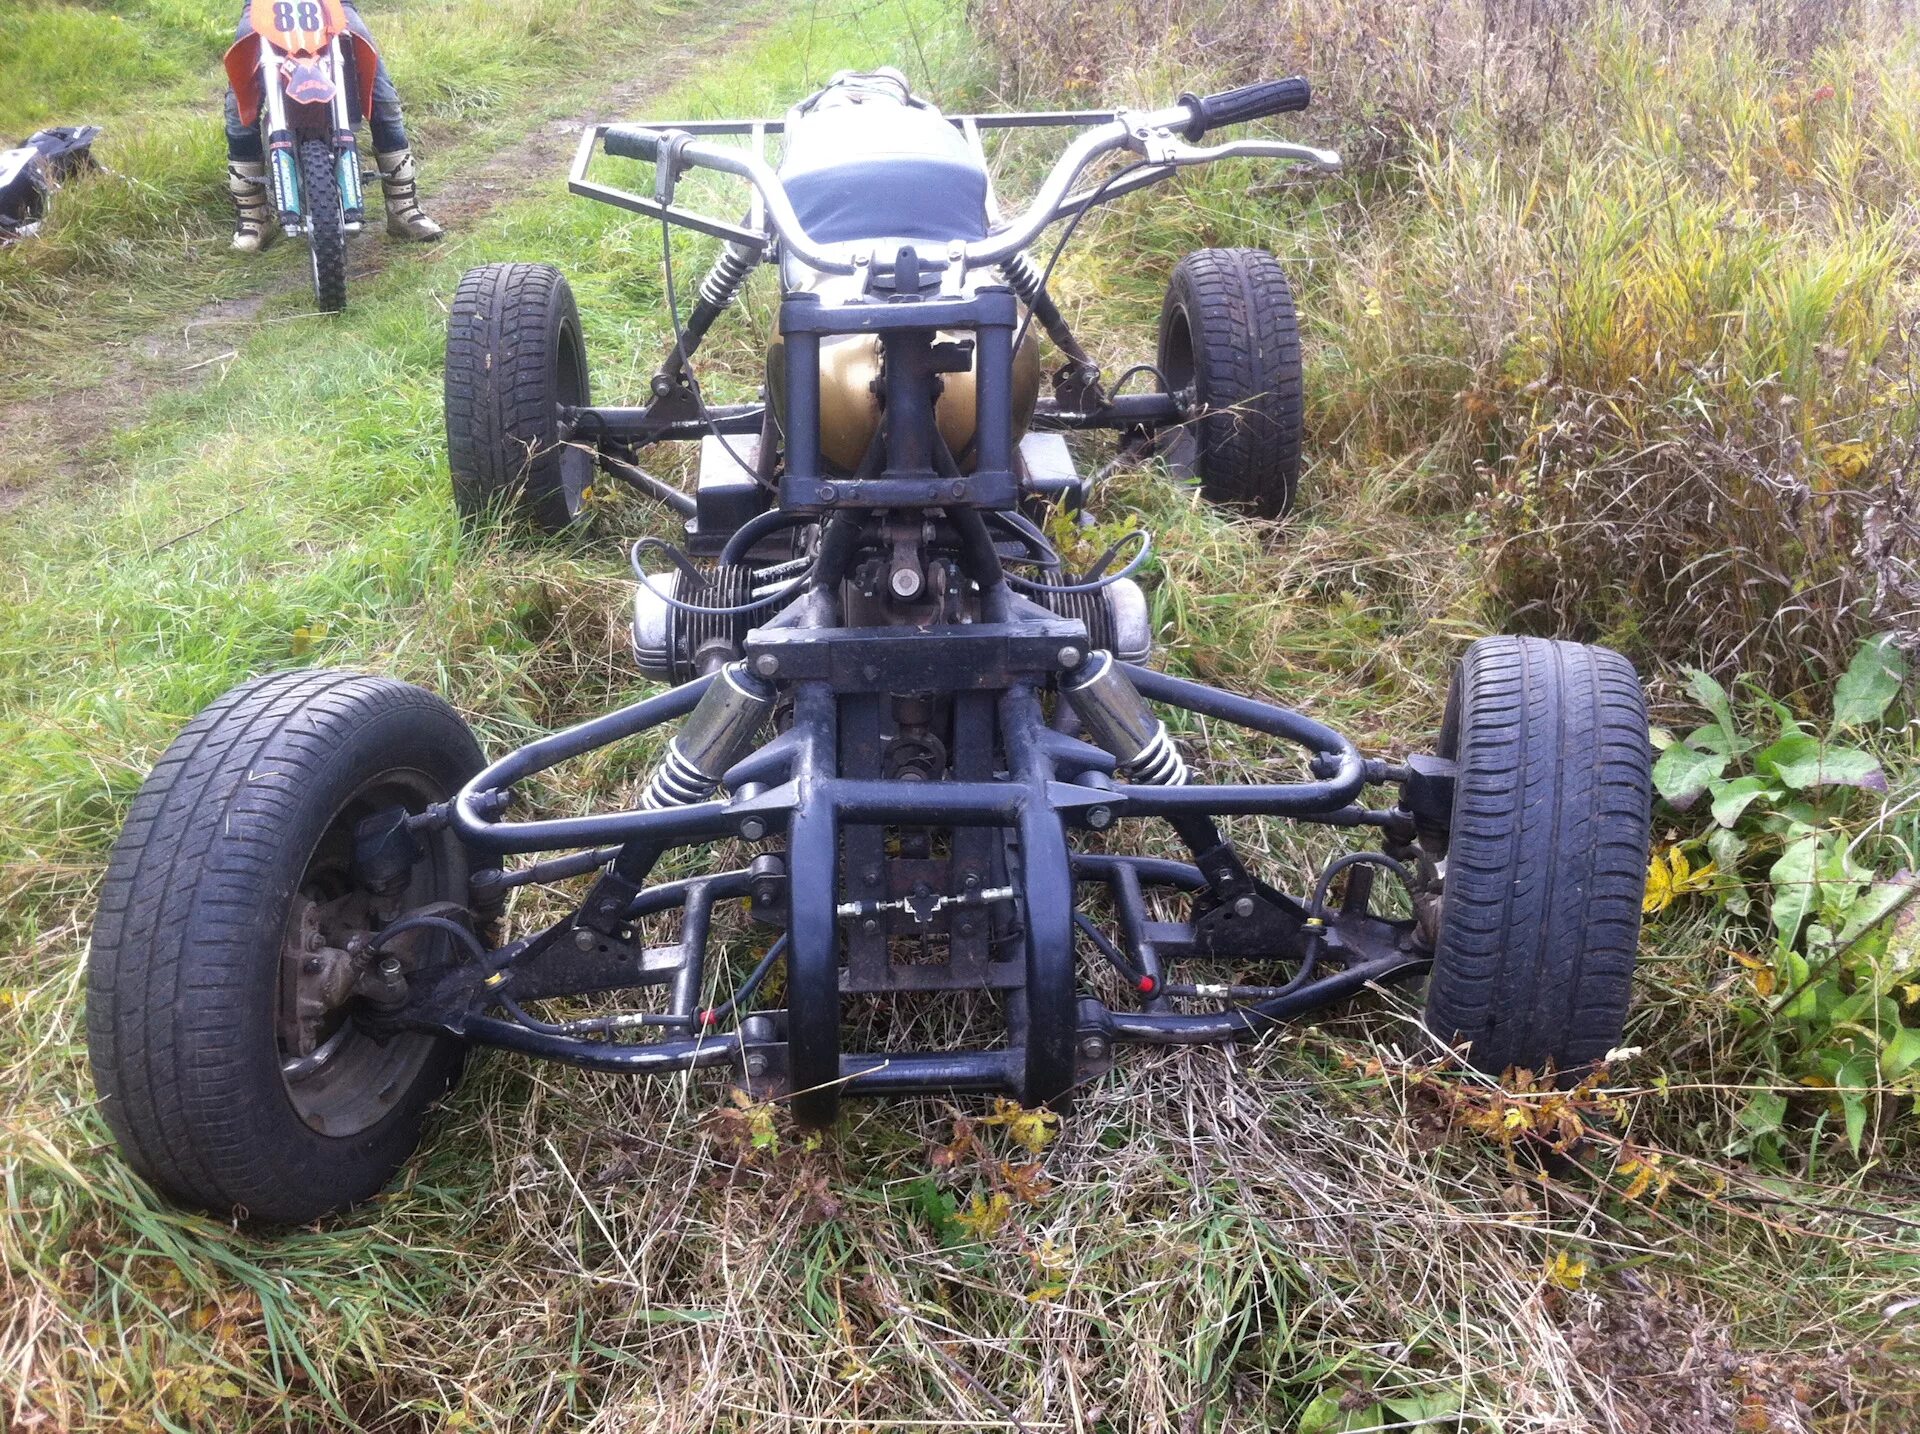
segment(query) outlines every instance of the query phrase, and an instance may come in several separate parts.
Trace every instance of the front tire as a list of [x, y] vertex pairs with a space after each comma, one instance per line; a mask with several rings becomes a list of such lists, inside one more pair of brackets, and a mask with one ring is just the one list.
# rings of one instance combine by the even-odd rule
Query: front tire
[[458, 285], [449, 322], [445, 363], [445, 425], [456, 508], [469, 524], [509, 515], [545, 533], [560, 533], [578, 519], [596, 466], [593, 453], [565, 441], [560, 409], [590, 402], [586, 358], [576, 305], [566, 280], [552, 265], [501, 263], [470, 268]]
[[346, 308], [346, 231], [333, 148], [326, 139], [308, 138], [298, 141], [302, 196], [308, 230], [313, 285], [317, 307], [323, 312], [340, 312]]
[[1610, 649], [1535, 638], [1497, 637], [1474, 642], [1454, 673], [1439, 752], [1457, 764], [1439, 926], [1424, 1019], [1431, 1033], [1451, 1048], [1467, 1042], [1466, 1057], [1476, 1069], [1496, 1075], [1515, 1067], [1571, 1080], [1619, 1045], [1629, 1006], [1648, 856], [1651, 794], [1650, 753], [1644, 696], [1632, 665]]
[[1170, 391], [1190, 391], [1201, 415], [1189, 424], [1195, 447], [1193, 466], [1206, 500], [1268, 518], [1283, 518], [1295, 504], [1300, 474], [1303, 415], [1302, 356], [1292, 292], [1275, 256], [1259, 249], [1208, 249], [1187, 254], [1174, 269], [1163, 305], [1157, 363]]
[[[449, 1039], [411, 1032], [380, 1041], [353, 1024], [351, 1000], [328, 1014], [321, 1058], [289, 1046], [289, 1001], [300, 991], [302, 953], [345, 944], [344, 929], [380, 924], [361, 918], [351, 864], [353, 826], [365, 815], [400, 804], [415, 812], [452, 796], [483, 764], [466, 724], [437, 696], [395, 680], [323, 670], [279, 674], [242, 685], [207, 707], [173, 742], [137, 795], [108, 865], [88, 961], [88, 1050], [105, 1117], [128, 1164], [166, 1195], [210, 1211], [275, 1223], [303, 1223], [362, 1201], [382, 1189], [418, 1143], [426, 1109], [458, 1078], [460, 1046]], [[394, 898], [399, 909], [467, 897], [468, 855], [444, 829], [423, 839], [423, 852]]]

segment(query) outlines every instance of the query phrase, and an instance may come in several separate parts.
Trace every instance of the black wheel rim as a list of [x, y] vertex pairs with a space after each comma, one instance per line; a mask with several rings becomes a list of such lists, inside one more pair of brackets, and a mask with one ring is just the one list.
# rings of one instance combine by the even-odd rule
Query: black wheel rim
[[[559, 456], [559, 476], [562, 495], [569, 521], [578, 518], [584, 506], [586, 493], [592, 485], [596, 470], [595, 454], [590, 447], [573, 442], [569, 436], [562, 444]], [[582, 406], [587, 402], [588, 394], [582, 338], [572, 323], [562, 323], [557, 359], [556, 391], [560, 403], [568, 407]], [[557, 423], [563, 433], [566, 428]]]
[[[365, 1033], [354, 1020], [351, 999], [328, 1015], [315, 1050], [305, 1054], [289, 1047], [281, 1014], [285, 1007], [288, 954], [276, 951], [281, 973], [275, 984], [275, 1049], [285, 1093], [298, 1118], [318, 1133], [339, 1139], [367, 1130], [388, 1116], [419, 1076], [432, 1054], [438, 1038], [424, 1033], [406, 1033], [381, 1041]], [[350, 871], [354, 826], [364, 817], [399, 804], [414, 812], [447, 796], [424, 772], [401, 768], [369, 779], [336, 811], [307, 862], [284, 933], [285, 948], [296, 948], [303, 942], [303, 927], [324, 926], [329, 944], [365, 930], [349, 913], [357, 900]], [[398, 910], [416, 907], [452, 893], [460, 864], [457, 852], [444, 837], [431, 842], [398, 900]], [[315, 921], [314, 910], [336, 912], [335, 919]]]
[[1159, 364], [1167, 388], [1175, 394], [1194, 388], [1195, 383], [1194, 344], [1190, 317], [1183, 306], [1175, 310], [1166, 327]]

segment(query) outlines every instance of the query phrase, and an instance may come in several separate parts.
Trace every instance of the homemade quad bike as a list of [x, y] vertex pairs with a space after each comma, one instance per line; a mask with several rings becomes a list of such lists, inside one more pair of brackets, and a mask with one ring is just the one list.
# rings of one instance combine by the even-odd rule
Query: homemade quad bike
[[[475, 1044], [637, 1075], [719, 1068], [818, 1127], [848, 1094], [972, 1090], [1061, 1105], [1124, 1045], [1216, 1042], [1251, 1035], [1386, 981], [1428, 972], [1425, 1025], [1482, 1069], [1572, 1073], [1604, 1058], [1621, 1034], [1636, 950], [1650, 804], [1646, 718], [1634, 671], [1608, 650], [1522, 637], [1477, 641], [1458, 667], [1435, 752], [1375, 759], [1311, 716], [1152, 670], [1144, 537], [1073, 573], [1038, 519], [1089, 501], [1063, 431], [1114, 428], [1125, 450], [1189, 466], [1207, 496], [1265, 513], [1285, 511], [1299, 477], [1300, 369], [1291, 295], [1273, 257], [1255, 250], [1203, 250], [1175, 269], [1161, 325], [1152, 391], [1120, 394], [1077, 344], [1028, 249], [1051, 222], [1199, 163], [1243, 157], [1338, 163], [1331, 154], [1261, 139], [1198, 147], [1206, 130], [1305, 106], [1307, 84], [1283, 79], [1146, 112], [943, 116], [883, 72], [842, 77], [780, 120], [598, 127], [582, 138], [574, 189], [723, 241], [684, 321], [666, 257], [675, 339], [643, 408], [593, 406], [577, 314], [565, 280], [545, 265], [490, 265], [465, 276], [451, 317], [445, 387], [452, 476], [463, 511], [564, 527], [599, 474], [625, 479], [684, 513], [687, 552], [655, 539], [636, 545], [632, 644], [638, 666], [669, 689], [486, 762], [463, 721], [435, 695], [386, 678], [319, 670], [276, 674], [234, 689], [189, 725], [137, 796], [105, 885], [90, 963], [89, 1041], [108, 1119], [133, 1165], [174, 1196], [263, 1219], [304, 1220], [378, 1191], [416, 1143], [423, 1113]], [[688, 368], [700, 340], [760, 262], [777, 265], [781, 296], [763, 403], [709, 406]], [[626, 809], [510, 816], [515, 795], [562, 762], [678, 724]], [[1251, 871], [1220, 821], [1282, 816], [1366, 837], [1290, 896]], [[1273, 738], [1302, 764], [1284, 780], [1198, 781], [1156, 707]], [[1083, 128], [1022, 215], [1000, 218], [982, 148], [983, 131], [1048, 125]], [[961, 1050], [851, 1037], [873, 1014], [964, 991], [989, 1035]], [[746, 179], [754, 197], [742, 224], [706, 217], [677, 202], [676, 185], [695, 166]], [[501, 912], [514, 888], [586, 881], [566, 913], [506, 940]], [[681, 439], [701, 445], [690, 495], [640, 468], [645, 448]], [[1118, 830], [1149, 818], [1166, 823], [1188, 859], [1130, 855]], [[600, 152], [654, 164], [651, 195], [588, 179]], [[1035, 326], [1064, 356], [1043, 398]], [[1124, 149], [1134, 162], [1076, 190], [1092, 162]], [[537, 1002], [599, 996], [569, 1016]], [[738, 865], [684, 851], [719, 842]]]

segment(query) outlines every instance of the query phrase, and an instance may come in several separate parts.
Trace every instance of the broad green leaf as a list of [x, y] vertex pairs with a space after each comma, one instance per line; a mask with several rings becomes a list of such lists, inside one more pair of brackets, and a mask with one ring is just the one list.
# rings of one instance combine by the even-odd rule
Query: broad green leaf
[[1454, 1421], [1460, 1414], [1463, 1407], [1459, 1391], [1444, 1391], [1431, 1391], [1385, 1398], [1380, 1401], [1387, 1410], [1399, 1419], [1417, 1427], [1439, 1421]]
[[1783, 950], [1792, 948], [1807, 917], [1817, 905], [1817, 888], [1815, 874], [1820, 838], [1818, 834], [1808, 834], [1790, 842], [1769, 870], [1769, 880], [1773, 887], [1772, 922]]
[[1736, 1119], [1743, 1128], [1755, 1135], [1764, 1135], [1779, 1131], [1784, 1123], [1788, 1107], [1787, 1096], [1771, 1091], [1756, 1091], [1736, 1114]]
[[1920, 1030], [1902, 1026], [1884, 1044], [1880, 1059], [1881, 1067], [1888, 1079], [1896, 1078], [1920, 1061]]
[[1781, 1016], [1792, 1020], [1811, 1019], [1819, 1014], [1819, 992], [1810, 980], [1811, 969], [1803, 956], [1793, 951], [1782, 951], [1781, 958], [1783, 991], [1795, 993], [1780, 1009]]
[[1756, 767], [1764, 772], [1777, 772], [1782, 764], [1801, 762], [1819, 756], [1820, 745], [1817, 739], [1789, 723], [1791, 730], [1784, 731], [1780, 737], [1759, 752], [1754, 759]]
[[1370, 1402], [1352, 1410], [1343, 1407], [1343, 1393], [1324, 1391], [1314, 1398], [1302, 1412], [1297, 1428], [1299, 1434], [1341, 1434], [1345, 1431], [1377, 1428], [1384, 1422], [1379, 1404]]
[[1775, 783], [1765, 777], [1750, 775], [1714, 787], [1711, 811], [1713, 819], [1721, 828], [1732, 828], [1746, 808], [1757, 798], [1777, 790]]
[[1899, 691], [1906, 674], [1906, 664], [1894, 644], [1894, 633], [1882, 633], [1869, 638], [1861, 644], [1847, 670], [1836, 685], [1834, 704], [1834, 726], [1836, 730], [1866, 726], [1878, 721]]
[[1774, 762], [1772, 768], [1782, 783], [1797, 790], [1833, 786], [1847, 786], [1882, 792], [1887, 790], [1886, 778], [1877, 760], [1871, 754], [1854, 748], [1812, 746], [1811, 750]]
[[1728, 694], [1721, 684], [1704, 671], [1695, 669], [1688, 672], [1687, 689], [1697, 702], [1713, 716], [1716, 725], [1724, 736], [1725, 750], [1736, 752], [1748, 750], [1753, 745], [1740, 737]]
[[1703, 752], [1683, 742], [1669, 748], [1654, 765], [1653, 776], [1656, 789], [1677, 810], [1686, 810], [1724, 770], [1728, 759], [1726, 755]]
[[1714, 865], [1726, 876], [1735, 877], [1746, 850], [1746, 840], [1733, 830], [1720, 829], [1711, 833], [1707, 840], [1707, 850]]
[[1848, 944], [1899, 907], [1903, 900], [1908, 899], [1911, 888], [1907, 881], [1877, 881], [1852, 903], [1837, 938], [1842, 945]]
[[1878, 1063], [1874, 1057], [1865, 1053], [1857, 1053], [1846, 1060], [1835, 1073], [1834, 1081], [1841, 1103], [1849, 1144], [1856, 1158], [1860, 1153], [1868, 1112], [1865, 1091], [1877, 1083]]

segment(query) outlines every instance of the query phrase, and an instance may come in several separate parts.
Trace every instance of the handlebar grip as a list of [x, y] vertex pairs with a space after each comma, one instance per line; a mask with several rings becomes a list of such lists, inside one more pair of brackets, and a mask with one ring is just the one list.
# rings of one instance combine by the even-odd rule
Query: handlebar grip
[[656, 163], [663, 137], [659, 132], [617, 125], [606, 128], [603, 137], [604, 149], [609, 155]]
[[1278, 114], [1306, 110], [1311, 102], [1311, 85], [1302, 75], [1248, 85], [1209, 96], [1182, 95], [1180, 101], [1189, 111], [1191, 119], [1183, 134], [1188, 141], [1197, 141], [1209, 130]]

